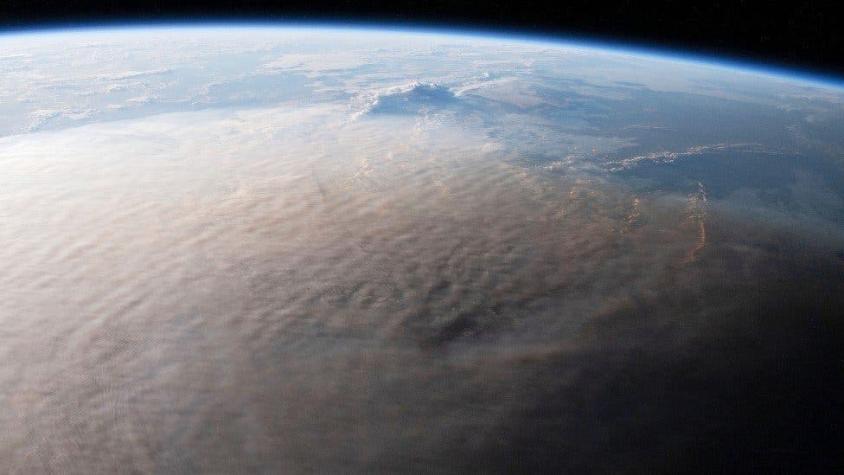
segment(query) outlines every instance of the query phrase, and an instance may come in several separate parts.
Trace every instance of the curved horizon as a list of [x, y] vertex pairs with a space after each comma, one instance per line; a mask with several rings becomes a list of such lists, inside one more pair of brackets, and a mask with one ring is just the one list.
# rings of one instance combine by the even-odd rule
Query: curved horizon
[[424, 22], [345, 20], [307, 20], [297, 19], [283, 20], [221, 19], [214, 17], [206, 19], [139, 20], [42, 24], [16, 27], [0, 27], [0, 38], [14, 36], [71, 33], [82, 33], [108, 30], [183, 29], [225, 28], [230, 29], [319, 29], [361, 32], [374, 31], [413, 35], [433, 35], [478, 38], [511, 42], [540, 44], [557, 47], [576, 47], [606, 51], [614, 53], [733, 70], [795, 82], [807, 83], [813, 86], [844, 90], [844, 76], [807, 68], [800, 68], [770, 61], [764, 61], [727, 53], [723, 55], [687, 50], [681, 48], [656, 46], [650, 43], [634, 40], [627, 42], [601, 36], [592, 36], [585, 34], [564, 34], [557, 32], [537, 32], [515, 27], [481, 27], [463, 24], [450, 25]]
[[835, 405], [843, 391], [844, 291], [844, 88], [795, 73], [605, 42], [505, 31], [355, 23], [193, 21], [53, 27], [0, 35], [0, 262], [0, 322], [3, 326], [0, 373], [0, 473], [249, 472], [297, 473], [507, 472], [645, 472], [801, 470], [837, 465], [844, 428]]

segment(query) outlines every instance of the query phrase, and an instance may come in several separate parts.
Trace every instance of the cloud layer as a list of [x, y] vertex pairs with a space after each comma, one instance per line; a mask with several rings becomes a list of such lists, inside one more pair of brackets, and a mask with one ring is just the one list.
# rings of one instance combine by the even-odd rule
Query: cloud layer
[[[181, 39], [180, 48], [150, 49], [148, 44], [174, 42], [168, 35], [139, 45], [124, 39], [75, 49], [81, 69], [97, 69], [103, 60], [86, 56], [135, 50], [155, 66], [116, 64], [108, 77], [149, 101], [125, 101], [138, 115], [104, 116], [100, 108], [78, 121], [0, 137], [0, 329], [0, 471], [17, 472], [513, 472], [639, 472], [831, 470], [839, 460], [844, 263], [834, 190], [835, 150], [817, 146], [827, 129], [801, 126], [798, 144], [788, 134], [769, 146], [771, 130], [802, 116], [776, 112], [756, 90], [769, 88], [791, 94], [804, 86], [735, 81], [735, 90], [753, 97], [742, 103], [719, 90], [704, 98], [687, 87], [721, 77], [722, 71], [530, 46], [441, 38], [351, 38], [345, 62], [336, 57], [336, 37], [312, 43], [313, 37], [232, 32], [224, 43], [212, 35]], [[780, 167], [764, 189], [745, 182], [720, 194], [709, 191], [726, 185], [694, 169], [663, 187], [665, 167], [722, 158], [760, 176], [758, 151], [795, 149], [827, 166]], [[62, 83], [74, 101], [85, 97], [79, 83], [25, 64], [28, 57], [8, 56], [22, 67], [0, 97], [33, 95]], [[780, 188], [794, 189], [800, 206], [785, 212], [776, 205]], [[689, 113], [721, 110], [720, 122], [685, 121]], [[33, 117], [50, 122], [62, 108], [40, 105]], [[337, 66], [308, 69], [324, 50]], [[55, 45], [46, 44], [44, 57], [60, 64]], [[30, 103], [22, 100], [14, 118], [28, 118]], [[653, 166], [653, 174], [623, 174]], [[41, 74], [26, 94], [24, 82]]]

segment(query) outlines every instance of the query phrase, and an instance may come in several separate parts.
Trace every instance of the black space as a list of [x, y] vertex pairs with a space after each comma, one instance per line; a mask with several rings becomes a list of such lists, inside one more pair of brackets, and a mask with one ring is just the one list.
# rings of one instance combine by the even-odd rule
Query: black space
[[485, 0], [192, 0], [4, 0], [0, 5], [0, 27], [13, 28], [100, 23], [216, 19], [330, 21], [348, 21], [513, 30], [531, 33], [591, 38], [763, 63], [844, 78], [844, 18], [832, 0], [784, 2], [750, 0], [691, 2], [664, 0], [637, 1], [629, 0], [561, 0], [557, 1], [519, 0], [490, 1]]

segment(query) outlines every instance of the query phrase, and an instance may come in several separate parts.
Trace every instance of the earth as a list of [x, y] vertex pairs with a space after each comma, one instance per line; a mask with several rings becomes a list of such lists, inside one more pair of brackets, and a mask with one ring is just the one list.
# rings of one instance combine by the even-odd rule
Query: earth
[[648, 473], [760, 471], [840, 472], [844, 387], [844, 87], [807, 75], [594, 44], [442, 31], [232, 24], [6, 32], [0, 41], [0, 473], [286, 473], [461, 472]]

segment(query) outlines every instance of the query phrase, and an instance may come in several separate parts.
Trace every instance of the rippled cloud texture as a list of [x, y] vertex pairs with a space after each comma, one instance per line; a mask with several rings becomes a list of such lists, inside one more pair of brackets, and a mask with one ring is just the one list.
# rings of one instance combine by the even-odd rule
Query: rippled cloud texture
[[0, 472], [279, 472], [514, 471], [627, 472], [802, 468], [833, 469], [839, 461], [844, 243], [842, 92], [741, 71], [572, 47], [471, 38], [321, 30], [118, 30], [2, 38], [0, 100], [0, 296]]

